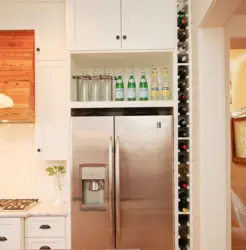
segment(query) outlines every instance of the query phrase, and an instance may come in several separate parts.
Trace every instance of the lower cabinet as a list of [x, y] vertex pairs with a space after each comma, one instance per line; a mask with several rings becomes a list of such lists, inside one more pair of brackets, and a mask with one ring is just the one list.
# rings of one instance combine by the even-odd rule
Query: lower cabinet
[[25, 243], [25, 249], [38, 249], [42, 250], [57, 249], [64, 249], [66, 248], [65, 243], [65, 239], [63, 238], [26, 238]]
[[23, 238], [23, 228], [24, 224], [23, 223], [23, 219], [19, 218], [0, 218], [0, 250], [12, 250], [23, 249], [24, 243]]
[[66, 249], [65, 224], [65, 217], [61, 216], [53, 217], [46, 216], [48, 217], [43, 216], [43, 217], [17, 218], [0, 218], [0, 250], [8, 250], [39, 249], [43, 250], [54, 249]]
[[48, 217], [31, 217], [26, 219], [25, 222], [25, 249], [38, 249], [42, 250], [53, 249], [64, 249], [66, 248], [65, 239], [65, 217], [50, 217], [46, 216]]

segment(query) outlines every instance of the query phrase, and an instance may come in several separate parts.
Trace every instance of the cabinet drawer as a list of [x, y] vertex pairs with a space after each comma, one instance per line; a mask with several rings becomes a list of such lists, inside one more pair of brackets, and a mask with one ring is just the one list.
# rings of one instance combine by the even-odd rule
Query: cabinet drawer
[[26, 238], [25, 245], [25, 249], [38, 249], [42, 250], [57, 249], [65, 249], [65, 239], [63, 238]]
[[26, 237], [49, 237], [47, 238], [54, 237], [64, 237], [65, 235], [65, 218], [63, 217], [35, 217], [31, 218], [27, 218], [25, 222], [25, 233]]
[[11, 250], [22, 249], [22, 225], [21, 221], [22, 222], [20, 218], [0, 218], [0, 249], [3, 250]]

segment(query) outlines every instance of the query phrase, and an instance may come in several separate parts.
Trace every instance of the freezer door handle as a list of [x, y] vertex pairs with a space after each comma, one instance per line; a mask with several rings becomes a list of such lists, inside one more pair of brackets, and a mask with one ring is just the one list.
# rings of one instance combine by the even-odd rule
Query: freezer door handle
[[109, 196], [109, 207], [108, 212], [109, 210], [109, 215], [110, 229], [113, 242], [114, 245], [114, 227], [113, 210], [113, 174], [113, 140], [111, 135], [110, 139], [109, 146], [109, 157], [108, 174], [108, 183], [109, 192], [108, 190]]
[[120, 241], [120, 205], [120, 142], [119, 137], [117, 137], [116, 142], [116, 158], [115, 160], [116, 164], [115, 168], [116, 174], [115, 173], [116, 183], [116, 238], [117, 244], [119, 247]]

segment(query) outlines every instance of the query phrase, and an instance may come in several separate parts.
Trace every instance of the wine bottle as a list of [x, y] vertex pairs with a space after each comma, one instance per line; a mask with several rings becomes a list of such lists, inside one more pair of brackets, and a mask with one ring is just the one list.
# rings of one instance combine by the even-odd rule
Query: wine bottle
[[180, 29], [178, 31], [178, 38], [179, 42], [185, 42], [186, 41], [188, 37], [186, 29], [185, 31]]
[[186, 115], [188, 113], [188, 109], [185, 107], [183, 106], [181, 106], [178, 108], [178, 112], [182, 115]]
[[178, 123], [180, 127], [184, 128], [187, 127], [188, 123], [186, 119], [180, 119]]
[[185, 79], [188, 75], [188, 68], [184, 66], [180, 66], [178, 69], [178, 75], [180, 78], [181, 79]]
[[187, 189], [188, 187], [188, 182], [186, 180], [182, 179], [183, 180], [179, 180], [179, 185], [180, 189]]
[[187, 26], [187, 18], [185, 17], [181, 18], [183, 17], [178, 17], [178, 25], [179, 29], [184, 30], [186, 30]]
[[186, 238], [182, 238], [180, 239], [179, 240], [179, 246], [180, 250], [188, 250], [189, 241], [188, 238], [184, 239]]
[[183, 142], [180, 142], [178, 146], [179, 150], [181, 151], [185, 151], [189, 148], [188, 147], [187, 143]]
[[179, 203], [179, 211], [186, 213], [188, 210], [189, 206], [189, 202], [185, 200], [180, 200]]
[[180, 189], [179, 192], [179, 199], [182, 200], [186, 200], [187, 201], [189, 197], [188, 190], [186, 189]]
[[184, 164], [180, 164], [179, 167], [178, 171], [181, 178], [187, 178], [187, 177], [189, 173], [188, 166]]
[[178, 63], [188, 63], [188, 55], [186, 54], [179, 54], [178, 57]]
[[183, 53], [187, 52], [188, 48], [188, 44], [185, 42], [181, 43], [183, 42], [178, 42], [178, 52], [182, 54], [185, 54]]
[[179, 131], [178, 133], [179, 137], [183, 138], [188, 137], [188, 131], [186, 130], [179, 130]]
[[188, 99], [188, 96], [184, 94], [180, 94], [178, 98], [179, 102], [182, 103], [186, 103]]
[[181, 239], [185, 239], [188, 238], [189, 232], [189, 227], [187, 225], [183, 225], [179, 227], [179, 235]]
[[185, 91], [187, 86], [185, 80], [181, 79], [180, 81], [179, 79], [178, 86], [179, 90], [182, 92], [184, 92]]
[[183, 154], [179, 153], [178, 157], [178, 161], [181, 163], [187, 163], [188, 159], [186, 158], [188, 158], [186, 154]]
[[179, 215], [179, 223], [181, 226], [184, 225], [188, 225], [189, 221], [189, 215]]

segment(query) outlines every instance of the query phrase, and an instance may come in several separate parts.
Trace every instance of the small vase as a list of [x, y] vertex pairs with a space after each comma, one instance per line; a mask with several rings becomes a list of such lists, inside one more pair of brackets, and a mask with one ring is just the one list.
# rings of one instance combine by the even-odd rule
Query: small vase
[[63, 185], [62, 181], [63, 179], [64, 178], [58, 177], [56, 176], [55, 178], [56, 194], [56, 199], [54, 203], [55, 205], [59, 205], [63, 204], [62, 198], [63, 188], [64, 190]]
[[54, 203], [54, 205], [59, 205], [63, 204], [62, 200], [62, 196], [61, 198], [63, 190], [57, 190], [56, 193], [56, 199]]

